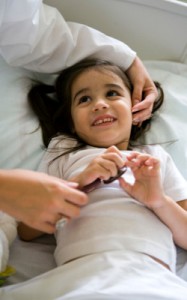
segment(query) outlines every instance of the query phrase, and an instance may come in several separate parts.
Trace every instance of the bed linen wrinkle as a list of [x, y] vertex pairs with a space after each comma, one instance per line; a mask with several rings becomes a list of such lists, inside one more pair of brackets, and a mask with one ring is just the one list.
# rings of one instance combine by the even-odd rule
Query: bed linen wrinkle
[[172, 272], [157, 263], [147, 255], [140, 253], [116, 251], [111, 251], [107, 253], [89, 255], [70, 262], [54, 269], [42, 275], [20, 284], [0, 289], [1, 300], [30, 300], [43, 299], [48, 300], [91, 299], [106, 299], [119, 300], [123, 299], [128, 300], [142, 300], [146, 299], [157, 300], [186, 300], [187, 290], [187, 283], [181, 279]]

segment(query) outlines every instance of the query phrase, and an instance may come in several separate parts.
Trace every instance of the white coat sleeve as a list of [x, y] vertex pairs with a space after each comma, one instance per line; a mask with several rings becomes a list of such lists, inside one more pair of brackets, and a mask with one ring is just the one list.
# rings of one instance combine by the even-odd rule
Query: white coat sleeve
[[0, 211], [0, 272], [1, 272], [5, 270], [8, 263], [9, 255], [9, 250], [10, 246], [15, 239], [17, 235], [17, 223], [15, 219], [8, 215]]
[[10, 64], [14, 66], [20, 66], [34, 71], [50, 73], [59, 71], [66, 67], [71, 65], [82, 59], [89, 57], [96, 57], [114, 62], [119, 65], [125, 70], [130, 66], [135, 58], [136, 53], [125, 44], [96, 30], [85, 25], [65, 21], [63, 17], [57, 9], [43, 4], [41, 0], [0, 0], [0, 52], [4, 59]]

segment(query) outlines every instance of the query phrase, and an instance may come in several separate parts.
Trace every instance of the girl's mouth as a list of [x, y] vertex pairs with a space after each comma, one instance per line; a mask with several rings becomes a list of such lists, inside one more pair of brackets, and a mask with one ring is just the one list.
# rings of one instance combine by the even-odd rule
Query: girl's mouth
[[92, 124], [92, 126], [98, 126], [104, 124], [109, 124], [114, 122], [115, 120], [116, 122], [116, 118], [112, 117], [100, 117], [96, 119]]

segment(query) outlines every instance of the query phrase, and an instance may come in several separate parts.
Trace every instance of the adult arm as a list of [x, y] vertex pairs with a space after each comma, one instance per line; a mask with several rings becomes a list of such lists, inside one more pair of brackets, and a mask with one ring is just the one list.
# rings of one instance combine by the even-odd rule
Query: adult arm
[[14, 66], [21, 66], [28, 69], [40, 72], [50, 73], [59, 71], [87, 57], [95, 57], [110, 61], [122, 67], [127, 73], [131, 80], [134, 87], [132, 96], [132, 100], [134, 108], [134, 123], [137, 123], [150, 117], [154, 101], [157, 97], [158, 93], [156, 88], [141, 60], [137, 57], [135, 52], [122, 42], [106, 35], [94, 29], [82, 24], [66, 22], [58, 10], [52, 7], [43, 4], [41, 0], [34, 0], [30, 1], [26, 0], [13, 1], [9, 0], [2, 0], [0, 3], [0, 52], [4, 59], [10, 64]]
[[30, 1], [26, 0], [13, 1], [9, 0], [2, 0], [0, 3], [0, 48], [1, 54], [8, 63], [17, 66], [22, 66], [28, 69], [47, 73], [59, 71], [66, 67], [75, 63], [83, 58], [96, 56], [102, 59], [109, 60], [122, 66], [126, 70], [132, 63], [135, 58], [136, 53], [130, 49], [127, 45], [96, 30], [85, 25], [65, 21], [63, 17], [57, 9], [43, 4], [41, 0], [34, 0]]

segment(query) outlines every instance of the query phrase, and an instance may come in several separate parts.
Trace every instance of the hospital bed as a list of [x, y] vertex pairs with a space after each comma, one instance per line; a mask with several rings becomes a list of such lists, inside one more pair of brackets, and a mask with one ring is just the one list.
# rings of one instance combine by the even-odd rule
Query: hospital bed
[[[161, 83], [165, 92], [165, 103], [155, 119], [150, 130], [145, 137], [145, 143], [160, 143], [171, 154], [180, 171], [187, 180], [187, 139], [186, 135], [187, 127], [186, 117], [187, 109], [187, 6], [184, 2], [168, 0], [55, 0], [45, 0], [45, 4], [57, 7], [62, 13], [66, 20], [83, 23], [123, 41], [136, 51], [139, 57], [143, 60], [153, 79]], [[0, 58], [0, 93], [1, 97], [0, 120], [0, 154], [0, 168], [27, 168], [36, 170], [43, 154], [41, 132], [35, 130], [37, 126], [37, 121], [27, 106], [26, 97], [33, 72], [9, 66]], [[24, 242], [17, 239], [11, 247], [10, 264], [16, 269], [16, 273], [7, 280], [6, 284], [8, 289], [12, 284], [26, 283], [30, 279], [44, 273], [50, 277], [56, 265], [53, 256], [55, 242], [52, 236], [46, 235], [32, 242]], [[181, 249], [178, 250], [177, 272], [183, 279], [187, 280], [187, 253]]]

